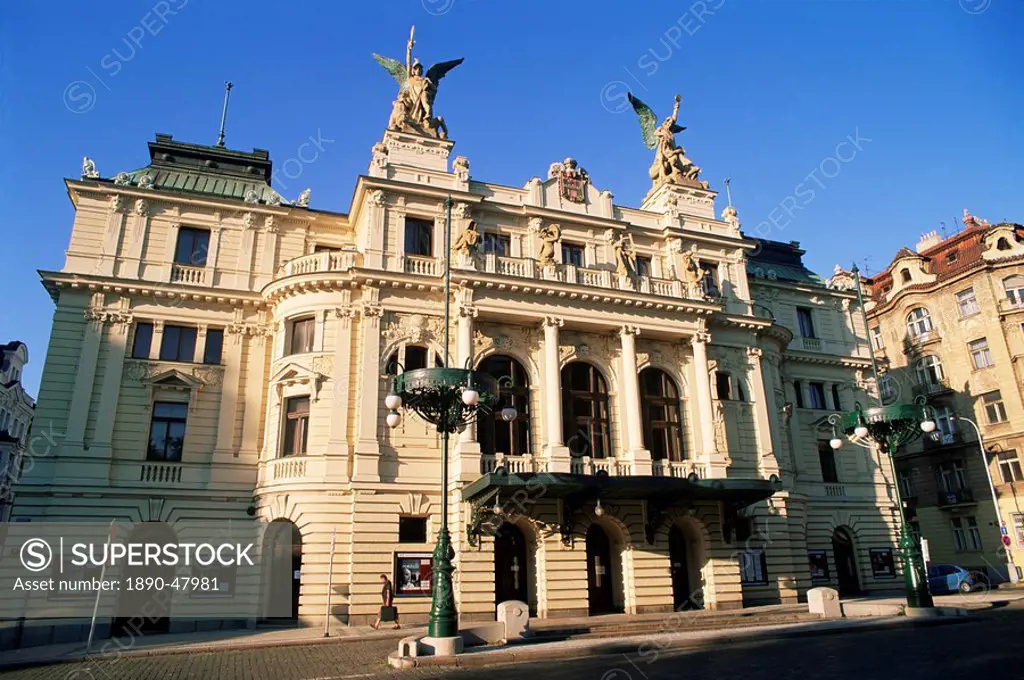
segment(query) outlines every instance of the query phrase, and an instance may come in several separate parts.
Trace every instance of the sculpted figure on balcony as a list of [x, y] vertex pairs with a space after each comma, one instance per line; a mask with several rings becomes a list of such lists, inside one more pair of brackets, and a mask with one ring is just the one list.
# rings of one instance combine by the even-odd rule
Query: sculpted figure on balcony
[[541, 267], [548, 267], [556, 265], [554, 256], [555, 250], [555, 246], [559, 243], [561, 236], [560, 226], [556, 224], [552, 224], [540, 231], [540, 235], [542, 242], [541, 248], [538, 259]]
[[478, 249], [481, 238], [475, 221], [471, 220], [466, 227], [462, 230], [454, 244], [453, 249], [462, 256], [463, 260], [467, 260], [473, 256]]
[[681, 253], [681, 259], [682, 263], [680, 275], [682, 280], [686, 287], [686, 294], [688, 298], [695, 299], [699, 299], [704, 297], [704, 292], [701, 283], [703, 278], [703, 274], [699, 260], [693, 252], [685, 251]]
[[626, 276], [636, 273], [636, 254], [635, 245], [631, 234], [625, 234], [613, 241], [613, 248], [617, 264], [617, 268], [616, 272], [619, 277]]

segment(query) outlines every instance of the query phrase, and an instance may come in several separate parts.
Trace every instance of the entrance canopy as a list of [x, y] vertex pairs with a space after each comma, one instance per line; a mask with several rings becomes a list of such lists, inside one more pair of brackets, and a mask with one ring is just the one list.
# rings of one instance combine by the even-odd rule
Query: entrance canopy
[[554, 499], [570, 497], [653, 501], [667, 504], [679, 502], [707, 500], [722, 501], [740, 506], [745, 506], [769, 497], [783, 488], [781, 482], [774, 474], [769, 480], [743, 479], [700, 479], [693, 475], [687, 478], [652, 476], [628, 476], [584, 475], [564, 473], [510, 473], [493, 472], [482, 476], [462, 490], [463, 501], [484, 502], [498, 493], [513, 493], [523, 489], [533, 497], [542, 497]]

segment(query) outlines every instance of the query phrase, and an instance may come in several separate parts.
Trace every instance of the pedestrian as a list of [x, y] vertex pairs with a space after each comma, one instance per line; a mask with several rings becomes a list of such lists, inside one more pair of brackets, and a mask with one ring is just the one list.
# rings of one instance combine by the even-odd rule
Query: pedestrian
[[392, 629], [399, 629], [398, 614], [397, 609], [393, 604], [394, 589], [392, 584], [387, 575], [381, 573], [380, 578], [382, 585], [382, 589], [381, 593], [382, 601], [382, 605], [377, 620], [370, 626], [376, 630], [382, 622], [390, 622], [394, 624]]

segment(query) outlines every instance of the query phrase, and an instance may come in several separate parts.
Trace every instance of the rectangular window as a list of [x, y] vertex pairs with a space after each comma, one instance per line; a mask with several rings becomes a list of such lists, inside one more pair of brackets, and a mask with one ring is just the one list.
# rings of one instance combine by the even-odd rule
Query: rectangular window
[[409, 255], [429, 257], [433, 255], [433, 234], [434, 226], [432, 222], [421, 219], [406, 217], [405, 222], [405, 254]]
[[819, 460], [822, 473], [822, 479], [824, 483], [839, 483], [835, 457], [835, 452], [828, 441], [818, 441], [818, 448]]
[[163, 361], [193, 362], [195, 357], [197, 329], [193, 327], [165, 325], [164, 329], [159, 358]]
[[1004, 451], [997, 454], [1000, 472], [1003, 483], [1010, 483], [1024, 481], [1024, 476], [1019, 458], [1016, 451]]
[[727, 373], [719, 371], [716, 374], [716, 392], [718, 400], [729, 400], [732, 398], [731, 389], [731, 376]]
[[981, 369], [994, 365], [987, 342], [987, 338], [981, 338], [969, 343], [969, 351], [972, 359], [972, 363], [975, 369]]
[[876, 326], [871, 328], [871, 340], [873, 348], [877, 350], [880, 350], [884, 348], [884, 344], [881, 331], [880, 326]]
[[492, 253], [500, 257], [507, 257], [511, 255], [511, 241], [509, 235], [489, 232], [483, 233], [483, 248], [485, 253]]
[[973, 315], [980, 311], [973, 288], [968, 289], [958, 292], [956, 296], [961, 317], [965, 317]]
[[222, 357], [223, 337], [224, 331], [221, 329], [207, 329], [203, 361], [204, 364], [220, 365]]
[[837, 384], [833, 384], [831, 389], [834, 409], [838, 411], [842, 411], [842, 405], [840, 397], [839, 388]]
[[872, 568], [872, 572], [875, 579], [890, 579], [896, 577], [896, 573], [894, 557], [892, 548], [871, 548], [869, 552]]
[[398, 539], [399, 543], [427, 543], [427, 517], [399, 516], [399, 535]]
[[794, 381], [793, 384], [797, 408], [804, 408], [804, 398], [801, 381]]
[[404, 370], [408, 371], [427, 368], [428, 362], [428, 351], [425, 347], [413, 345], [406, 345], [405, 352]]
[[967, 532], [967, 545], [969, 551], [982, 551], [982, 541], [979, 527], [974, 516], [965, 516]]
[[583, 267], [585, 258], [584, 254], [585, 250], [583, 246], [567, 242], [563, 242], [561, 248], [563, 264], [570, 264], [579, 267]]
[[957, 460], [940, 463], [937, 470], [941, 485], [943, 490], [948, 493], [953, 493], [960, 490], [968, 488], [968, 482], [965, 468], [962, 460]]
[[965, 552], [967, 548], [966, 536], [961, 519], [958, 517], [951, 518], [951, 525], [954, 543], [955, 552]]
[[898, 476], [901, 494], [905, 500], [907, 499], [916, 497], [916, 491], [914, 487], [912, 470], [900, 470]]
[[741, 570], [741, 581], [742, 585], [768, 585], [766, 562], [766, 555], [764, 549], [758, 548], [747, 548], [739, 552], [739, 558]]
[[132, 358], [141, 359], [148, 359], [150, 354], [154, 327], [152, 323], [137, 323], [135, 327], [135, 334], [132, 349]]
[[827, 409], [824, 384], [819, 382], [808, 382], [809, 391], [808, 391], [810, 402], [809, 407], [815, 409]]
[[188, 227], [181, 227], [178, 231], [174, 260], [174, 264], [199, 267], [205, 266], [209, 247], [210, 231]]
[[285, 399], [285, 419], [283, 439], [281, 450], [281, 456], [301, 455], [306, 453], [307, 449], [309, 416], [310, 412], [310, 399], [304, 396]]
[[636, 274], [639, 276], [643, 276], [648, 277], [652, 276], [652, 258], [648, 256], [637, 256], [636, 261]]
[[152, 409], [151, 426], [146, 460], [155, 461], [180, 462], [182, 457], [183, 445], [185, 435], [188, 410], [188, 405], [184, 403], [170, 402], [154, 402]]
[[1004, 404], [1002, 400], [1000, 391], [996, 390], [982, 395], [982, 399], [986, 414], [988, 424], [999, 424], [1007, 421], [1007, 416]]
[[798, 324], [801, 336], [807, 338], [816, 338], [813, 322], [812, 310], [808, 308], [800, 307], [796, 308]]
[[289, 354], [307, 353], [313, 351], [315, 328], [315, 319], [311, 317], [290, 320]]
[[808, 550], [808, 557], [810, 568], [811, 580], [815, 583], [826, 583], [830, 580], [828, 560], [826, 551], [822, 550]]

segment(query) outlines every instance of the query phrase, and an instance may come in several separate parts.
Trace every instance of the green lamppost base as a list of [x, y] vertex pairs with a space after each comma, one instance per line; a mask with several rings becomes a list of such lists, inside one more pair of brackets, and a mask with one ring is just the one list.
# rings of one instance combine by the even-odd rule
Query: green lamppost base
[[934, 606], [932, 596], [929, 590], [924, 562], [919, 547], [918, 542], [906, 529], [905, 523], [901, 532], [900, 546], [903, 562], [906, 594], [909, 608], [928, 608]]
[[458, 636], [458, 615], [454, 600], [452, 574], [454, 570], [451, 561], [455, 554], [451, 544], [450, 534], [445, 526], [441, 528], [433, 554], [432, 591], [432, 605], [429, 616], [428, 635], [433, 638], [449, 638]]

